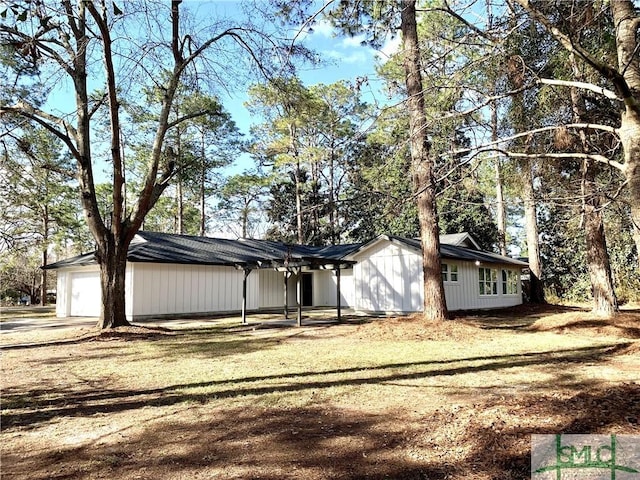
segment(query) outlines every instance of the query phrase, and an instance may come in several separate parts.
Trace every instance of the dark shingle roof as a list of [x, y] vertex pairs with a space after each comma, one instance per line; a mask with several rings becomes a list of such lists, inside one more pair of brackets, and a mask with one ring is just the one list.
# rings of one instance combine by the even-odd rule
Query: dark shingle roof
[[[250, 239], [226, 239], [140, 231], [129, 248], [127, 260], [133, 262], [168, 263], [230, 266], [256, 268], [268, 268], [289, 266], [317, 266], [354, 263], [343, 259], [381, 238], [403, 244], [417, 251], [421, 249], [420, 240], [394, 236], [381, 236], [371, 242], [320, 247], [290, 244], [275, 241]], [[492, 253], [449, 244], [441, 243], [441, 257], [445, 258], [492, 263], [503, 263], [526, 266], [526, 262]], [[43, 268], [54, 269], [95, 264], [95, 252], [55, 262]]]
[[[477, 261], [487, 263], [503, 263], [523, 266], [527, 266], [527, 263], [510, 257], [504, 256], [490, 252], [482, 251], [459, 246], [441, 243], [440, 248], [440, 253], [442, 258], [465, 260], [474, 262]], [[421, 247], [420, 240], [394, 236], [388, 236], [389, 240], [404, 244], [415, 250], [420, 251]]]
[[[321, 266], [336, 263], [349, 263], [341, 259], [359, 246], [359, 244], [322, 247], [291, 245], [276, 241], [247, 239], [226, 239], [140, 231], [130, 246], [127, 257], [128, 262], [142, 262], [211, 265], [263, 268], [277, 267], [291, 265]], [[95, 264], [95, 257], [93, 253], [56, 262], [45, 267], [49, 269]]]

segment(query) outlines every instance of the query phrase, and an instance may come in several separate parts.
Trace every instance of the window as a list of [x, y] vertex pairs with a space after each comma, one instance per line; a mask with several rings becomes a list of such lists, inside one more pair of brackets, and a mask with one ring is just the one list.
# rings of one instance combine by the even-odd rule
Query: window
[[441, 263], [441, 270], [442, 278], [443, 282], [458, 282], [458, 266], [444, 263]]
[[485, 268], [479, 268], [479, 291], [480, 295], [498, 295], [497, 282], [497, 270], [493, 269]]
[[518, 293], [518, 276], [516, 271], [510, 270], [502, 270], [502, 293], [506, 295], [514, 295]]

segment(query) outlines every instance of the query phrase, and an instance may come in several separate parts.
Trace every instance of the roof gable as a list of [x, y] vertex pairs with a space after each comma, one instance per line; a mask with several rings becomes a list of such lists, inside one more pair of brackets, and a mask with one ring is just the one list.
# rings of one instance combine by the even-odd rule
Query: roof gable
[[[467, 232], [460, 234], [441, 236], [440, 251], [441, 258], [469, 261], [478, 263], [507, 264], [522, 266], [527, 266], [527, 263], [513, 258], [493, 253], [480, 250], [477, 243]], [[418, 254], [422, 251], [420, 239], [402, 237], [389, 235], [380, 235], [371, 241], [366, 243], [345, 258], [354, 259], [362, 255], [384, 242], [388, 242], [397, 244]]]
[[444, 234], [440, 235], [440, 243], [443, 244], [456, 246], [468, 248], [477, 250], [481, 250], [480, 246], [472, 236], [467, 232], [463, 232], [455, 234]]

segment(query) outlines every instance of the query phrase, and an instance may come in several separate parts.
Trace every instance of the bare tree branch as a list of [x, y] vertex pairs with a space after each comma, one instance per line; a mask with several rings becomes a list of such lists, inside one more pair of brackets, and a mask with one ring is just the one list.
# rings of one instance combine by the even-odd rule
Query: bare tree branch
[[623, 102], [623, 99], [616, 95], [616, 93], [612, 91], [591, 83], [573, 81], [569, 81], [552, 79], [541, 78], [537, 80], [537, 83], [550, 85], [572, 87], [589, 90], [595, 92], [604, 96], [610, 99], [619, 101]]
[[624, 170], [624, 165], [616, 161], [611, 160], [604, 155], [583, 153], [526, 153], [498, 150], [502, 153], [507, 156], [515, 158], [538, 158], [561, 159], [586, 159], [596, 161], [596, 162], [608, 165], [622, 171]]
[[[491, 147], [516, 139], [533, 135], [565, 128], [590, 129], [600, 130], [616, 134], [618, 134], [618, 129], [607, 125], [583, 123], [571, 123], [573, 124], [557, 125], [537, 128], [499, 139], [495, 141], [489, 142], [469, 148], [459, 149], [446, 153], [448, 154], [457, 155], [471, 152], [479, 149], [492, 150]], [[497, 147], [493, 150], [499, 150]]]

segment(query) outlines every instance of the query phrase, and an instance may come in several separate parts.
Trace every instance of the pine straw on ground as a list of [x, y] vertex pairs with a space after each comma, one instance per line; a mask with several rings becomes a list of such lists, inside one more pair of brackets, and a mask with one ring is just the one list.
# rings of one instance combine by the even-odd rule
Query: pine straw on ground
[[541, 332], [550, 331], [560, 333], [570, 333], [596, 337], [609, 337], [635, 339], [640, 339], [640, 329], [639, 314], [623, 311], [610, 318], [604, 318], [585, 312], [579, 312], [563, 313], [547, 316], [535, 322], [529, 330]]
[[[136, 325], [107, 332], [83, 332], [82, 342], [10, 351], [3, 357], [3, 386], [2, 477], [21, 480], [68, 479], [302, 479], [306, 480], [353, 479], [523, 480], [530, 478], [530, 434], [573, 433], [640, 434], [640, 365], [638, 358], [640, 311], [626, 312], [612, 319], [598, 319], [579, 309], [526, 307], [498, 312], [467, 312], [448, 322], [426, 323], [419, 315], [296, 328], [209, 329], [184, 331]], [[361, 357], [351, 356], [349, 349], [362, 352]]]
[[177, 333], [169, 328], [157, 327], [149, 327], [132, 324], [128, 326], [122, 326], [106, 330], [97, 330], [85, 335], [86, 339], [96, 341], [123, 340], [126, 341], [159, 339], [168, 336], [172, 336]]
[[482, 329], [480, 325], [472, 320], [466, 319], [447, 320], [438, 322], [426, 322], [420, 313], [406, 316], [387, 318], [383, 321], [375, 321], [358, 327], [357, 332], [358, 337], [362, 339], [379, 340], [411, 340], [442, 341], [447, 340], [462, 341], [472, 339], [490, 338], [491, 333]]

